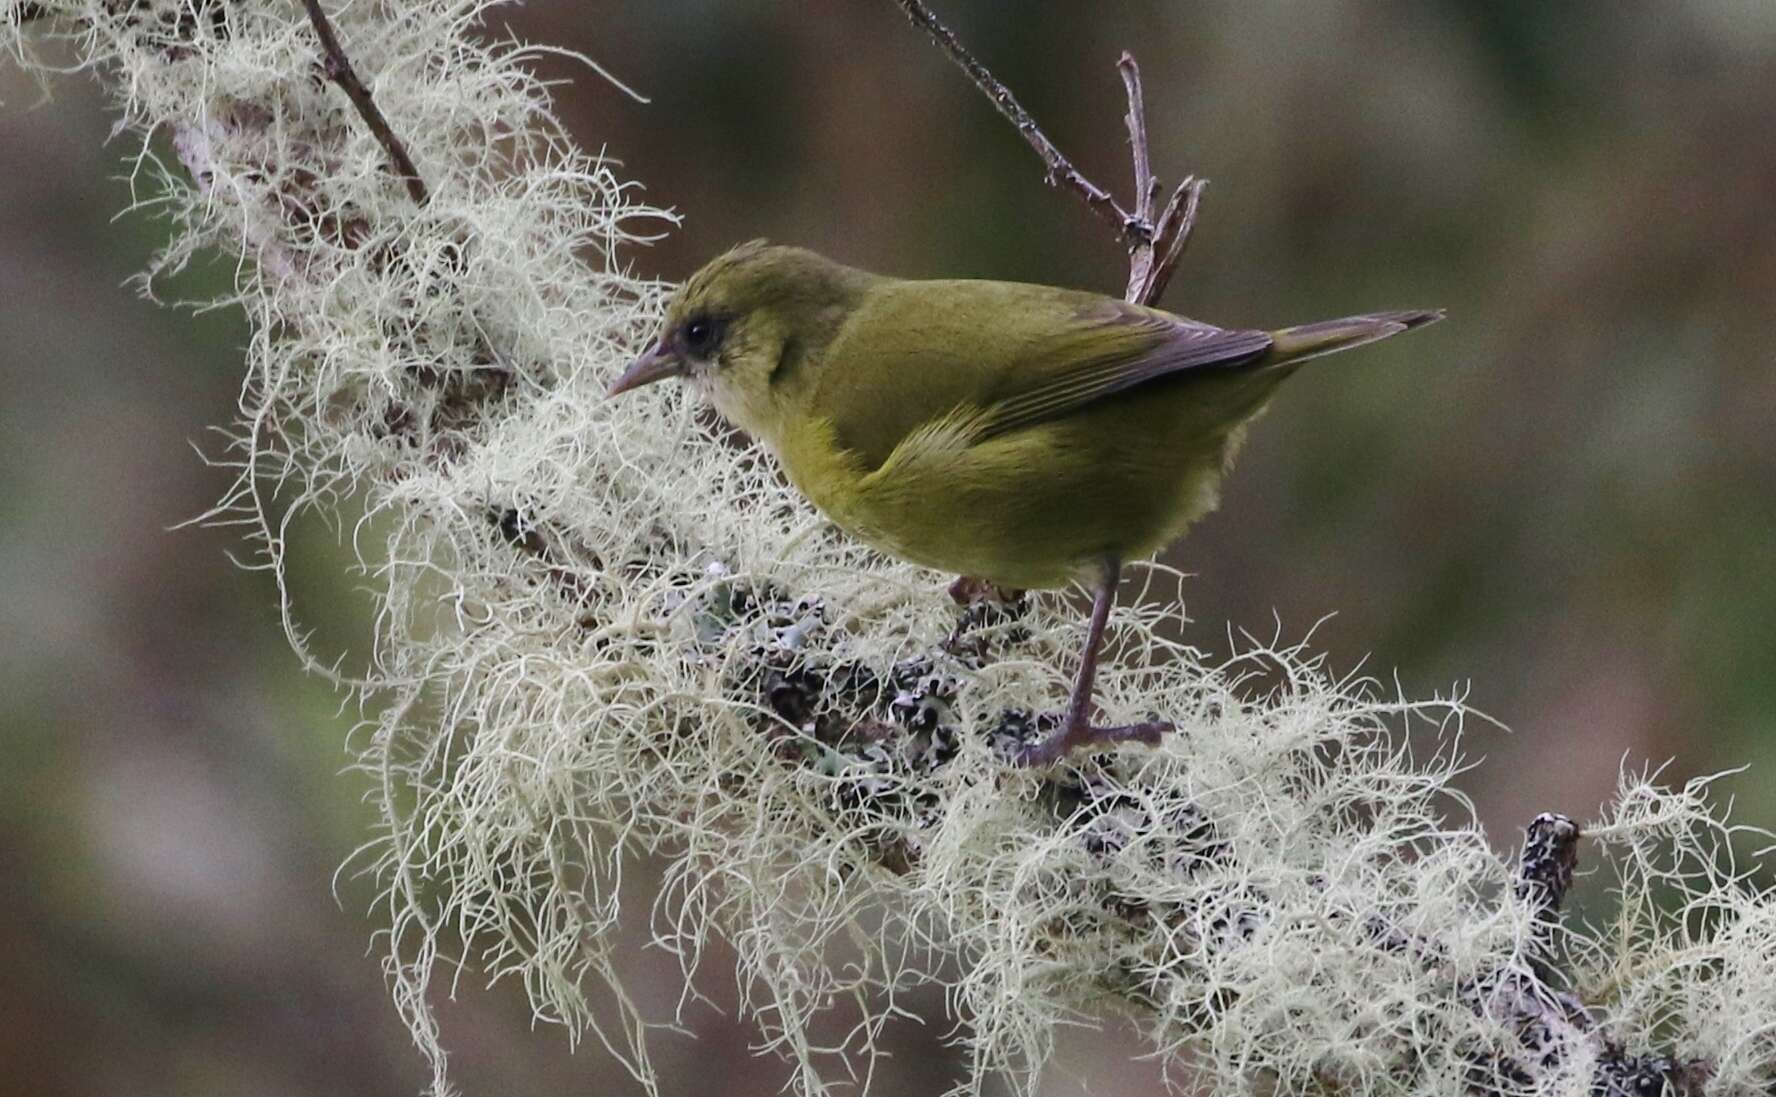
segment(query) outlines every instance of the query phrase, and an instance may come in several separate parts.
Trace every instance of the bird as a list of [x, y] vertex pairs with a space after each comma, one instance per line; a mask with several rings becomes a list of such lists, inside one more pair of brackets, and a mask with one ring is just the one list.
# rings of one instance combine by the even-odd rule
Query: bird
[[1384, 339], [1440, 320], [1442, 310], [1388, 310], [1274, 330], [1225, 328], [1089, 291], [1007, 281], [896, 278], [846, 266], [807, 249], [754, 240], [715, 257], [675, 290], [657, 339], [608, 386], [608, 397], [677, 377], [699, 390], [723, 418], [772, 452], [789, 481], [844, 532], [893, 557], [1011, 589], [1055, 589], [1077, 581], [1094, 592], [1088, 628], [1070, 697], [1057, 728], [1019, 748], [1014, 761], [1029, 767], [1053, 764], [1076, 750], [1134, 741], [1156, 746], [1173, 726], [1156, 721], [1104, 726], [1094, 722], [1094, 683], [1103, 636], [1124, 565], [1167, 546], [1218, 505], [1220, 486], [1253, 421], [1282, 382], [1309, 360]]

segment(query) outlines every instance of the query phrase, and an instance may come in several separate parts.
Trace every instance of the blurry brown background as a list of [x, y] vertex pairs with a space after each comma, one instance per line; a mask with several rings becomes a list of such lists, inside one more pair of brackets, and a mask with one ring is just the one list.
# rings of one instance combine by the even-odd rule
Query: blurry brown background
[[[1381, 307], [1446, 306], [1449, 323], [1302, 374], [1256, 431], [1220, 512], [1178, 549], [1198, 646], [1224, 652], [1231, 625], [1295, 637], [1327, 613], [1315, 641], [1341, 669], [1358, 663], [1420, 695], [1471, 680], [1473, 702], [1515, 729], [1469, 741], [1489, 762], [1464, 780], [1501, 845], [1537, 809], [1592, 813], [1621, 763], [1675, 758], [1673, 778], [1751, 763], [1729, 782], [1743, 822], [1776, 827], [1776, 149], [1776, 6], [1756, 0], [1544, 4], [1540, 1], [943, 3], [937, 6], [1092, 177], [1127, 191], [1117, 51], [1133, 47], [1144, 65], [1157, 168], [1211, 177], [1201, 229], [1165, 304], [1215, 322], [1274, 326]], [[186, 446], [231, 416], [243, 322], [155, 309], [121, 286], [164, 234], [149, 215], [124, 216], [127, 140], [104, 147], [109, 120], [84, 78], [58, 80], [50, 104], [12, 67], [0, 66], [0, 900], [0, 1095], [412, 1093], [425, 1080], [366, 950], [368, 887], [330, 874], [368, 832], [335, 695], [299, 673], [275, 626], [269, 581], [229, 566], [230, 534], [168, 527], [205, 509], [227, 483]], [[1118, 291], [1123, 257], [1074, 200], [1043, 188], [1033, 155], [889, 1], [553, 0], [495, 13], [520, 34], [592, 54], [655, 100], [640, 107], [584, 73], [560, 95], [574, 131], [687, 216], [684, 230], [635, 262], [676, 278], [728, 243], [763, 235], [899, 274], [1021, 278]], [[569, 1056], [558, 1030], [531, 1031], [517, 993], [468, 981], [444, 1023], [467, 1094], [633, 1092], [595, 1044]], [[748, 1056], [746, 1027], [702, 1012], [698, 1037], [661, 1043], [669, 1092], [775, 1093], [783, 1068]], [[363, 650], [367, 605], [332, 534], [315, 528], [294, 549], [300, 594], [328, 642]], [[1122, 1043], [1070, 1037], [1049, 1092], [1152, 1092], [1155, 1067], [1127, 1064]], [[881, 1093], [935, 1093], [957, 1076], [938, 1041], [947, 1026], [929, 998], [933, 1023], [906, 1031]], [[212, 269], [186, 279], [194, 296], [222, 284]]]

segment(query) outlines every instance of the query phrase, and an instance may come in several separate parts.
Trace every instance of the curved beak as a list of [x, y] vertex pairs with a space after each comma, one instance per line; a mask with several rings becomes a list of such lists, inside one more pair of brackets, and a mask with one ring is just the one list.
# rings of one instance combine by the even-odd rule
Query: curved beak
[[677, 356], [667, 349], [663, 341], [633, 361], [608, 389], [606, 395], [610, 397], [669, 378], [680, 377], [685, 373], [685, 365]]

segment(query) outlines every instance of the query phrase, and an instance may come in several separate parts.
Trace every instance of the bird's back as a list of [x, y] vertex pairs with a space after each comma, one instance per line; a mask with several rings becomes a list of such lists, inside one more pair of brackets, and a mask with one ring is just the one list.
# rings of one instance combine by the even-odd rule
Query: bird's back
[[[987, 281], [884, 282], [870, 292], [828, 347], [811, 391], [805, 425], [778, 447], [792, 479], [843, 526], [888, 551], [932, 567], [990, 578], [1011, 586], [1058, 586], [1111, 553], [1127, 558], [1153, 551], [1214, 505], [1216, 486], [1241, 424], [1259, 409], [1278, 379], [1249, 368], [1269, 344], [1263, 333], [1230, 332], [1101, 296], [1051, 287]], [[1210, 346], [1227, 348], [1226, 362], [1158, 374], [1073, 404], [1045, 402], [1054, 392], [1065, 398], [1112, 366]]]
[[870, 292], [830, 344], [812, 396], [817, 410], [834, 423], [843, 443], [872, 468], [881, 464], [898, 444], [920, 426], [961, 406], [992, 407], [1085, 362], [1142, 355], [1160, 346], [1181, 330], [1213, 332], [1222, 330], [1092, 293], [1047, 286], [984, 280], [885, 281]]

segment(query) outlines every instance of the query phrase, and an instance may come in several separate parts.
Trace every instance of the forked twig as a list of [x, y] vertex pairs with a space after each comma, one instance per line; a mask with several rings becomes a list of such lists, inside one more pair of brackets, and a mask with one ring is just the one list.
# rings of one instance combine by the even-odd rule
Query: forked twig
[[1154, 265], [1139, 298], [1129, 297], [1151, 304], [1161, 297], [1177, 267], [1194, 229], [1202, 193], [1208, 181], [1188, 175], [1174, 193], [1160, 219], [1157, 239], [1164, 242], [1164, 250], [1159, 262]]
[[323, 72], [345, 92], [388, 155], [398, 176], [402, 178], [413, 201], [423, 207], [429, 200], [429, 190], [402, 142], [377, 106], [370, 91], [355, 72], [318, 0], [303, 0], [323, 50]]
[[1172, 277], [1193, 228], [1205, 181], [1190, 175], [1181, 183], [1156, 219], [1155, 212], [1162, 186], [1152, 172], [1140, 72], [1132, 55], [1124, 51], [1118, 63], [1128, 98], [1127, 126], [1132, 153], [1136, 196], [1133, 212], [1120, 205], [1109, 191], [1088, 179], [1052, 142], [1007, 87], [977, 60], [922, 0], [897, 0], [910, 21], [929, 35], [969, 77], [1015, 127], [1046, 164], [1048, 184], [1077, 193], [1092, 211], [1114, 227], [1130, 254], [1130, 271], [1125, 296], [1131, 302], [1148, 305], [1158, 300]]
[[1130, 240], [1130, 276], [1126, 291], [1127, 300], [1149, 305], [1158, 300], [1171, 277], [1191, 233], [1205, 181], [1188, 175], [1175, 191], [1156, 221], [1155, 208], [1162, 186], [1151, 170], [1142, 84], [1138, 66], [1132, 54], [1124, 50], [1118, 62], [1129, 104], [1126, 120], [1134, 165], [1135, 185], [1138, 197], [1137, 218], [1145, 229], [1141, 239]]

